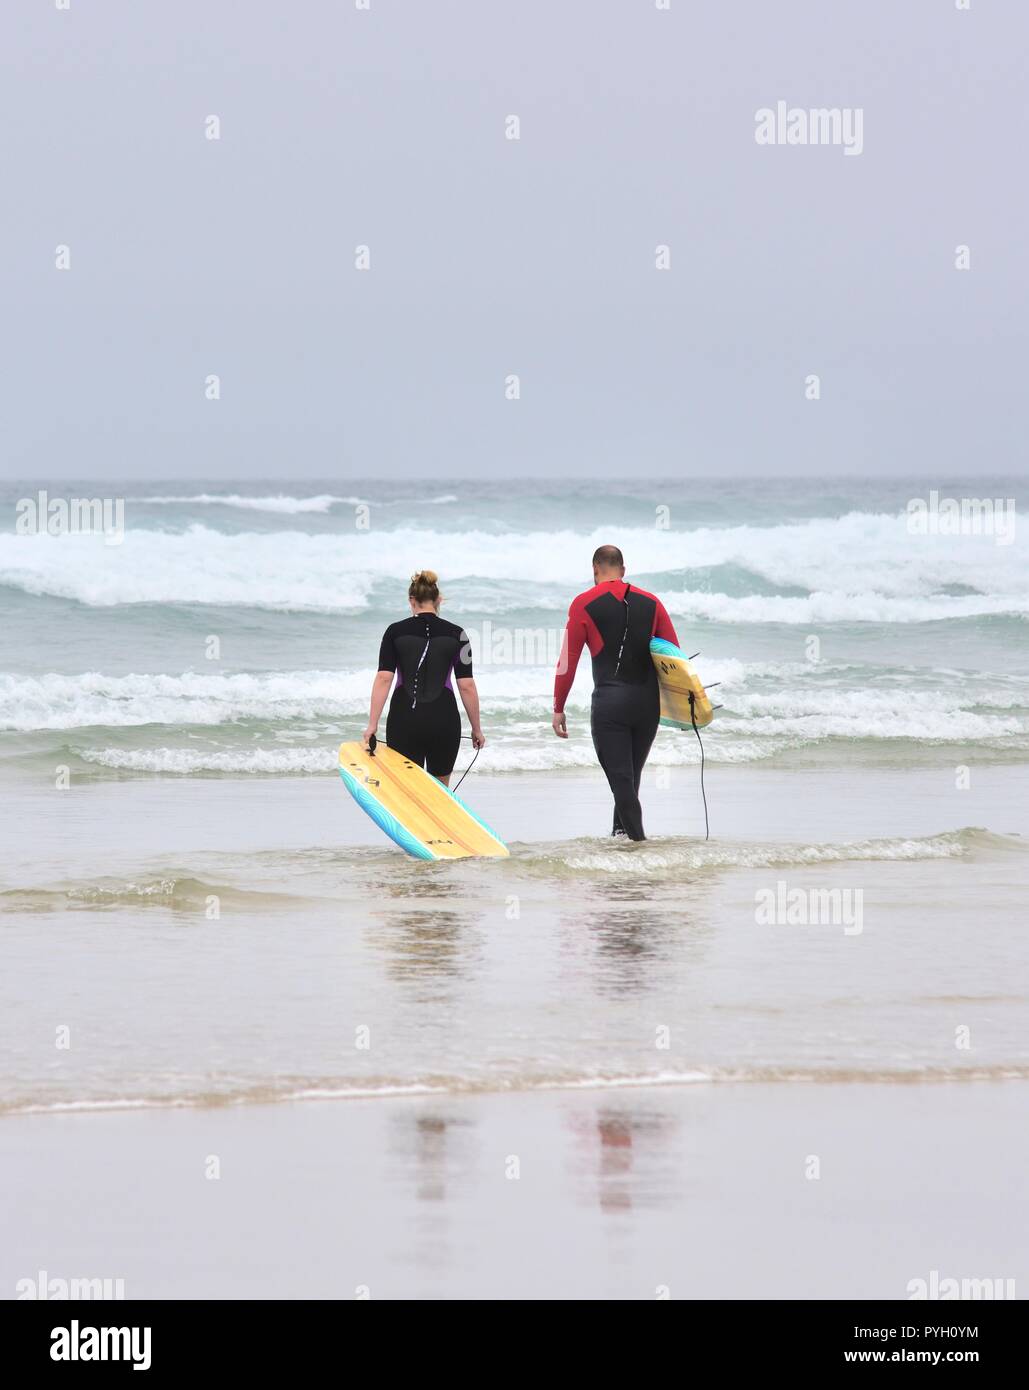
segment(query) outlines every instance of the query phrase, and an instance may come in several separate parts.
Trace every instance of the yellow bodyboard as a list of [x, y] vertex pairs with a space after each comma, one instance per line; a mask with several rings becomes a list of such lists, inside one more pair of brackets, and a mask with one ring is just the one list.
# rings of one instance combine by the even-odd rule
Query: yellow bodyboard
[[373, 755], [359, 742], [343, 743], [339, 750], [339, 769], [342, 779], [356, 801], [393, 841], [414, 857], [433, 860], [508, 856], [509, 850], [491, 828], [442, 783], [400, 753], [379, 742]]
[[[657, 672], [660, 691], [660, 715], [662, 723], [689, 729], [694, 719], [697, 727], [704, 727], [712, 721], [714, 713], [709, 697], [685, 655], [673, 643], [655, 637], [651, 642], [651, 655]], [[691, 693], [693, 697], [692, 720], [690, 697]]]

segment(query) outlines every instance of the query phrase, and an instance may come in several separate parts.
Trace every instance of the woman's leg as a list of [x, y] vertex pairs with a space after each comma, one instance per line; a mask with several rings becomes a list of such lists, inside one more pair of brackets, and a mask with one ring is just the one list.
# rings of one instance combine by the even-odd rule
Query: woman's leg
[[455, 765], [460, 747], [461, 733], [461, 721], [454, 693], [447, 688], [436, 700], [423, 707], [419, 705], [419, 712], [425, 709], [425, 734], [426, 766], [428, 771], [445, 785], [449, 785], [449, 779]]
[[386, 731], [386, 745], [420, 767], [425, 767], [426, 753], [422, 721], [418, 719], [419, 707], [412, 710], [405, 695], [396, 691], [388, 712]]

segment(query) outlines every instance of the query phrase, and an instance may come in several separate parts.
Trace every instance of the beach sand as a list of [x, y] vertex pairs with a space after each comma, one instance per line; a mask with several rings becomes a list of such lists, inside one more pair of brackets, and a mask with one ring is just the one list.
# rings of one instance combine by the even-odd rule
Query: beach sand
[[[999, 1082], [892, 1085], [711, 1085], [359, 1100], [306, 1104], [5, 1118], [0, 1130], [5, 1172], [0, 1288], [11, 1297], [20, 1278], [124, 1278], [126, 1297], [201, 1298], [444, 1298], [653, 1299], [666, 1289], [672, 1298], [906, 1298], [908, 1281], [929, 1276], [1015, 1279], [1019, 1292], [1029, 1286], [1024, 1240], [1029, 1206], [1024, 1181], [1029, 1145], [1024, 1119], [1024, 1084]], [[212, 1156], [220, 1161], [220, 1179], [204, 1177]], [[808, 1177], [815, 1156], [821, 1176]]]

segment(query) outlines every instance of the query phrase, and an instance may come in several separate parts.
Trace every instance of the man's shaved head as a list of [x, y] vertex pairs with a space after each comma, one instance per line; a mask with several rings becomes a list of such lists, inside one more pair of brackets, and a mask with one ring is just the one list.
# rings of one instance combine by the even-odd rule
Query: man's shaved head
[[624, 570], [624, 561], [622, 553], [618, 547], [611, 545], [602, 545], [594, 553], [592, 563], [595, 570]]

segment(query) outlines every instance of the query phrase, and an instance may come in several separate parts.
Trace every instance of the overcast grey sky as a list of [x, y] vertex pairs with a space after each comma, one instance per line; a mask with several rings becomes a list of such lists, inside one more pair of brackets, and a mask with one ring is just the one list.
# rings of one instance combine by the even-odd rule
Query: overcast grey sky
[[[257, 478], [549, 474], [650, 475], [924, 473], [953, 477], [1025, 471], [1027, 278], [1025, 61], [1029, 7], [1018, 0], [820, 0], [668, 0], [462, 0], [234, 0], [68, 0], [4, 0], [0, 25], [3, 330], [0, 473], [9, 477]], [[861, 108], [864, 147], [758, 145], [754, 113], [781, 100], [793, 107]], [[971, 270], [955, 270], [955, 247], [970, 246]], [[208, 374], [220, 376], [221, 400], [204, 399]], [[370, 247], [371, 270], [355, 270], [356, 246]], [[805, 399], [805, 377], [819, 375], [821, 399]], [[509, 373], [519, 374], [521, 399], [504, 399]], [[656, 246], [670, 247], [671, 269], [655, 269]], [[520, 118], [520, 140], [504, 138], [508, 116]], [[70, 270], [54, 267], [59, 245], [70, 247]], [[221, 120], [220, 141], [204, 136], [210, 115]]]

